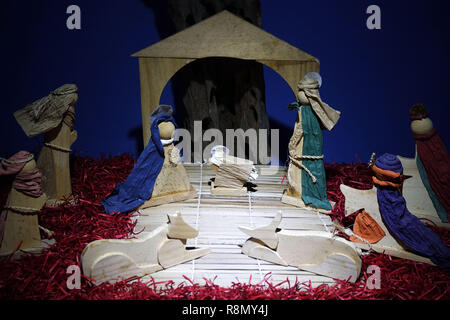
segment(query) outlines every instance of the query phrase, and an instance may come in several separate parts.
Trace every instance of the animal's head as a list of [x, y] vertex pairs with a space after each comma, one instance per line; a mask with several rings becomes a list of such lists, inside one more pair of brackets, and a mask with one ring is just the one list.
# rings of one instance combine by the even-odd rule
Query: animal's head
[[187, 239], [194, 238], [198, 236], [198, 231], [185, 222], [182, 217], [180, 212], [176, 212], [178, 213], [171, 215], [170, 213], [168, 216], [169, 220], [168, 229], [168, 237], [175, 239]]
[[252, 228], [241, 226], [238, 228], [244, 233], [245, 233], [251, 237], [256, 239], [262, 242], [270, 248], [272, 249], [276, 249], [278, 244], [278, 239], [277, 232], [279, 231], [278, 226], [280, 225], [282, 218], [282, 214], [279, 210], [276, 215], [270, 224], [265, 226], [260, 227]]

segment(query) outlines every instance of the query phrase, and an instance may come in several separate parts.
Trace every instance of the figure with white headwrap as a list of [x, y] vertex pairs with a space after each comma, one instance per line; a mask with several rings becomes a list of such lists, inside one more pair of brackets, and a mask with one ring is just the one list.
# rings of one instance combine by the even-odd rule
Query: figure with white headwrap
[[78, 99], [77, 86], [73, 84], [65, 84], [52, 92], [48, 95], [19, 110], [14, 113], [15, 118], [25, 133], [29, 137], [33, 137], [44, 133], [44, 145], [40, 153], [37, 165], [43, 175], [42, 180], [42, 187], [48, 198], [47, 204], [52, 205], [72, 199], [72, 191], [70, 173], [70, 157], [71, 147], [77, 138], [77, 132], [74, 128], [75, 116], [75, 110], [74, 106]]
[[297, 111], [297, 116], [295, 124], [294, 131], [289, 144], [289, 165], [287, 175], [288, 183], [288, 187], [282, 198], [281, 202], [301, 207], [309, 206], [328, 211], [332, 209], [326, 193], [326, 179], [323, 158], [323, 144], [322, 127], [330, 131], [335, 126], [340, 117], [340, 112], [334, 109], [321, 100], [319, 89], [322, 83], [321, 76], [317, 73], [309, 73], [299, 82], [298, 87], [299, 91], [297, 97], [297, 101], [289, 105], [289, 109]]

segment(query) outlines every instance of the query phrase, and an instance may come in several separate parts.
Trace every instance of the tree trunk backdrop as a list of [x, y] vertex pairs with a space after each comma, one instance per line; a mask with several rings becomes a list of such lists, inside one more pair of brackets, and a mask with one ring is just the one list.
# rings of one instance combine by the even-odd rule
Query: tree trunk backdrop
[[[194, 131], [194, 121], [202, 121], [202, 131], [212, 128], [219, 129], [223, 134], [225, 144], [225, 129], [241, 129], [245, 131], [250, 128], [259, 129], [269, 129], [269, 121], [266, 111], [263, 66], [257, 62], [236, 59], [222, 58], [206, 58], [191, 63], [178, 72], [171, 81], [174, 95], [175, 116], [179, 126], [189, 130], [193, 137]], [[261, 27], [261, 8], [259, 0], [172, 0], [161, 1], [141, 0], [154, 11], [156, 22], [161, 38], [166, 38], [224, 10], [227, 10], [251, 23]], [[246, 149], [246, 157], [249, 157], [247, 144]], [[204, 147], [211, 142], [204, 142]]]

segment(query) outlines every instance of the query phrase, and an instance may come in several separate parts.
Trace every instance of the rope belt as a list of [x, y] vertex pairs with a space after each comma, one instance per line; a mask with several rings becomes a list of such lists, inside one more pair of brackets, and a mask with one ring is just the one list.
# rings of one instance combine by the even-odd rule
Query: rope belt
[[52, 149], [59, 150], [57, 151], [65, 152], [69, 153], [73, 151], [72, 150], [68, 148], [62, 147], [54, 144], [48, 143], [44, 143], [44, 145]]
[[0, 160], [2, 164], [18, 164], [27, 163], [35, 158], [33, 154], [30, 154], [28, 158], [23, 160], [12, 161], [4, 158], [0, 157]]
[[353, 232], [351, 229], [347, 228], [344, 227], [337, 222], [335, 220], [334, 224], [335, 228], [340, 231], [344, 233], [348, 236], [351, 236], [355, 237], [366, 244], [369, 248], [369, 251], [364, 253], [362, 251], [360, 248], [357, 248], [358, 254], [362, 256], [364, 255], [368, 255], [374, 250], [371, 243], [362, 237], [354, 233]]
[[297, 166], [301, 167], [310, 177], [311, 178], [313, 183], [317, 183], [317, 179], [307, 167], [303, 165], [300, 161], [303, 160], [322, 160], [324, 159], [324, 155], [318, 156], [310, 156], [306, 155], [296, 156], [295, 158], [290, 155], [289, 156], [290, 160], [294, 162]]
[[33, 214], [31, 213], [36, 213], [40, 212], [40, 209], [33, 208], [29, 207], [13, 206], [8, 205], [3, 207], [3, 208], [7, 210], [12, 210], [16, 212], [23, 213], [28, 213]]

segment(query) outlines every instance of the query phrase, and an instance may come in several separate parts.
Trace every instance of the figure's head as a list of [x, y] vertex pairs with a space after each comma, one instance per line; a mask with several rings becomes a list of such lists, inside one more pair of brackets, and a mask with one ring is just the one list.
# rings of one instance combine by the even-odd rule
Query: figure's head
[[311, 72], [311, 73], [306, 74], [304, 78], [299, 82], [298, 87], [299, 90], [298, 95], [298, 100], [301, 105], [306, 105], [310, 104], [309, 99], [307, 93], [316, 92], [318, 92], [318, 89], [321, 87], [322, 81], [321, 75], [315, 72]]
[[172, 122], [168, 121], [169, 122], [160, 122], [158, 126], [160, 134], [160, 138], [164, 140], [169, 140], [173, 138], [174, 136], [175, 130], [175, 126]]
[[410, 109], [411, 129], [414, 134], [419, 135], [427, 134], [429, 132], [433, 129], [433, 124], [431, 120], [428, 116], [428, 112], [426, 108], [423, 104], [416, 104]]
[[175, 133], [175, 128], [176, 130], [175, 124], [171, 121], [174, 121], [172, 117], [173, 111], [172, 107], [168, 105], [159, 105], [153, 112], [150, 117], [150, 126], [154, 128], [152, 130], [156, 129], [155, 125], [158, 123], [158, 128], [160, 139], [165, 140], [169, 140], [173, 138]]

